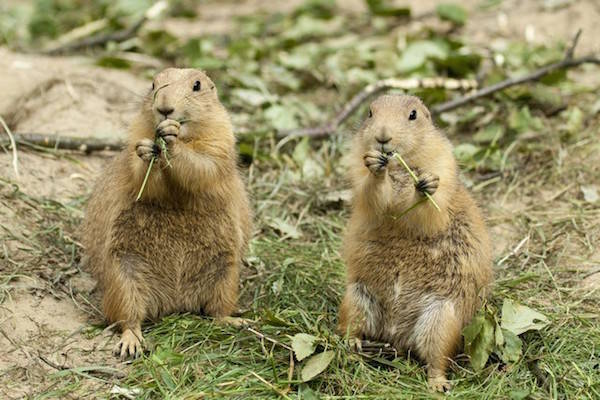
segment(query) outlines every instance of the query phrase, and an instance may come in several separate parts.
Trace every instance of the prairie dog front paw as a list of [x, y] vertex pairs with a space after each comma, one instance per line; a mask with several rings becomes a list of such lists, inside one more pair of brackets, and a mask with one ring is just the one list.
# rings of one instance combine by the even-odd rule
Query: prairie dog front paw
[[143, 139], [138, 141], [135, 148], [137, 155], [144, 161], [149, 161], [160, 153], [160, 149], [158, 147], [152, 140], [148, 139]]
[[373, 175], [377, 176], [381, 176], [388, 164], [389, 159], [387, 155], [377, 150], [371, 150], [366, 153], [363, 157], [365, 166], [370, 170]]
[[439, 187], [439, 176], [432, 173], [427, 172], [420, 170], [415, 171], [419, 181], [415, 184], [415, 189], [424, 195], [426, 194], [433, 195]]
[[180, 123], [175, 120], [168, 119], [161, 121], [158, 125], [156, 129], [156, 133], [159, 137], [163, 139], [168, 147], [172, 146], [175, 142], [179, 134], [180, 130]]

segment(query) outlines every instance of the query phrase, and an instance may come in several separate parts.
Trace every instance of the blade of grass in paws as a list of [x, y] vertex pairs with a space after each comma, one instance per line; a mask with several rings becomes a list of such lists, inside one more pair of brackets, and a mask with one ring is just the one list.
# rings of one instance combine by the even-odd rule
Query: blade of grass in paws
[[[398, 153], [394, 153], [394, 157], [399, 161], [401, 162], [401, 163], [412, 177], [415, 183], [419, 182], [418, 178], [403, 159]], [[440, 208], [432, 197], [429, 193], [425, 192], [425, 195], [431, 202], [439, 212], [442, 212]]]
[[164, 154], [166, 162], [168, 167], [172, 168], [172, 166], [170, 163], [168, 155], [168, 149], [167, 149], [165, 140], [161, 137], [158, 137], [156, 141], [159, 146], [161, 149], [162, 154]]
[[149, 163], [148, 169], [147, 170], [141, 187], [138, 193], [136, 200], [137, 201], [140, 199], [144, 189], [147, 183], [148, 178], [156, 157], [152, 157], [152, 158]]

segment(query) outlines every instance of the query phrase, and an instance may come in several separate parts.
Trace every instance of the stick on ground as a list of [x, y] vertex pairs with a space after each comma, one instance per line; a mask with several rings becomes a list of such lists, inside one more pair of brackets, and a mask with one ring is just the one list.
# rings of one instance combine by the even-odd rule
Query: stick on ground
[[13, 167], [15, 174], [16, 179], [19, 179], [18, 164], [18, 156], [16, 144], [15, 139], [13, 134], [7, 125], [4, 119], [0, 116], [0, 123], [7, 134], [9, 138], [11, 147], [12, 149], [12, 161]]
[[[565, 54], [563, 60], [546, 65], [532, 72], [516, 78], [510, 78], [490, 86], [482, 88], [474, 92], [434, 106], [431, 110], [432, 114], [440, 114], [458, 108], [475, 100], [519, 84], [536, 81], [551, 73], [559, 70], [573, 68], [583, 64], [593, 64], [600, 65], [600, 59], [597, 55], [593, 54], [578, 58], [572, 58], [581, 33], [580, 29], [575, 36]], [[364, 102], [374, 95], [382, 91], [395, 88], [408, 89], [428, 86], [420, 86], [406, 87], [402, 84], [392, 84], [403, 81], [391, 80], [383, 80], [367, 86], [349, 101], [333, 119], [320, 126], [309, 128], [303, 128], [277, 132], [277, 136], [281, 138], [289, 136], [322, 138], [335, 133], [341, 124]], [[447, 87], [447, 89], [465, 89], [460, 87]], [[444, 86], [429, 86], [433, 87], [446, 87]]]

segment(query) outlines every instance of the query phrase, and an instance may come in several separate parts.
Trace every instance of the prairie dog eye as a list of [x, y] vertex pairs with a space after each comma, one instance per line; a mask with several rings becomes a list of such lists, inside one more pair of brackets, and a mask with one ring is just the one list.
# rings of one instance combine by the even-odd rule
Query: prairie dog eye
[[151, 89], [153, 92], [155, 88], [155, 84], [153, 81], [152, 83]]
[[199, 81], [195, 81], [193, 88], [193, 91], [199, 91], [201, 87], [201, 82]]
[[369, 107], [368, 114], [368, 118], [372, 118], [373, 114], [371, 109]]
[[409, 120], [416, 120], [417, 116], [417, 112], [416, 110], [412, 110], [410, 113], [409, 118]]

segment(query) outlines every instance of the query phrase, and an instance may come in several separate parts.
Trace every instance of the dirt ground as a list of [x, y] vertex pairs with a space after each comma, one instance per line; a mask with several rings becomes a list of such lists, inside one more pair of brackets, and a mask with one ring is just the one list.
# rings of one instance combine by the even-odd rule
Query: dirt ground
[[[74, 269], [61, 278], [60, 290], [54, 289], [42, 275], [24, 275], [12, 280], [5, 287], [5, 300], [0, 306], [0, 398], [18, 398], [48, 389], [53, 381], [47, 379], [49, 373], [80, 366], [92, 366], [93, 376], [114, 377], [125, 373], [127, 366], [110, 355], [114, 340], [112, 331], [104, 329], [93, 295], [94, 281], [84, 272]], [[149, 80], [131, 73], [95, 67], [86, 57], [49, 57], [32, 54], [19, 54], [0, 47], [0, 84], [3, 94], [0, 98], [0, 115], [9, 121], [14, 131], [62, 135], [125, 138], [128, 123], [137, 110], [139, 99], [149, 85]], [[580, 53], [600, 50], [600, 2], [579, 0], [576, 5], [549, 11], [540, 11], [538, 2], [504, 1], [501, 14], [478, 9], [479, 0], [463, 1], [471, 14], [463, 33], [470, 43], [489, 45], [490, 37], [499, 43], [504, 39], [521, 38], [540, 43], [570, 38], [578, 27], [584, 32], [578, 49]], [[66, 203], [88, 195], [94, 179], [112, 154], [108, 153], [88, 155], [73, 153], [65, 157], [57, 157], [19, 147], [19, 179], [13, 174], [11, 153], [0, 153], [0, 176], [17, 184], [21, 192]], [[530, 229], [512, 224], [514, 214], [531, 210], [532, 222], [554, 215], [534, 207], [545, 201], [553, 203], [552, 212], [558, 214], [569, 207], [574, 198], [581, 198], [579, 179], [566, 171], [563, 179], [554, 180], [556, 186], [530, 187], [525, 191], [509, 182], [502, 183], [493, 193], [477, 192], [476, 196], [484, 203], [494, 241], [496, 258], [507, 254], [529, 235]], [[200, 22], [161, 21], [167, 29], [191, 35], [207, 32], [226, 32], [231, 28], [231, 16], [252, 13], [268, 7], [258, 0], [252, 0], [239, 5], [210, 3], [199, 13]], [[600, 251], [590, 252], [589, 246], [575, 233], [564, 243], [564, 268], [583, 268], [590, 272], [578, 285], [583, 294], [592, 292], [600, 286]], [[30, 237], [32, 219], [22, 217], [31, 211], [26, 204], [18, 210], [4, 198], [0, 202], [0, 226], [15, 236]], [[563, 164], [574, 171], [583, 163], [600, 165], [599, 151], [585, 151], [581, 148], [570, 148]], [[29, 249], [18, 247], [20, 242], [8, 240], [0, 246], [15, 259], [30, 259]], [[599, 82], [598, 71], [583, 68], [572, 74], [581, 82]], [[436, 1], [411, 1], [415, 15], [431, 11]], [[365, 12], [362, 1], [347, 1], [347, 12]], [[277, 3], [277, 7], [293, 7], [293, 2]], [[101, 335], [89, 335], [91, 330], [104, 330]], [[7, 184], [0, 189], [6, 193], [13, 189]], [[597, 238], [587, 238], [592, 245]], [[11, 268], [8, 262], [0, 268]], [[600, 187], [598, 181], [589, 184]], [[526, 171], [534, 179], [533, 171]], [[90, 378], [90, 385], [98, 384]]]

